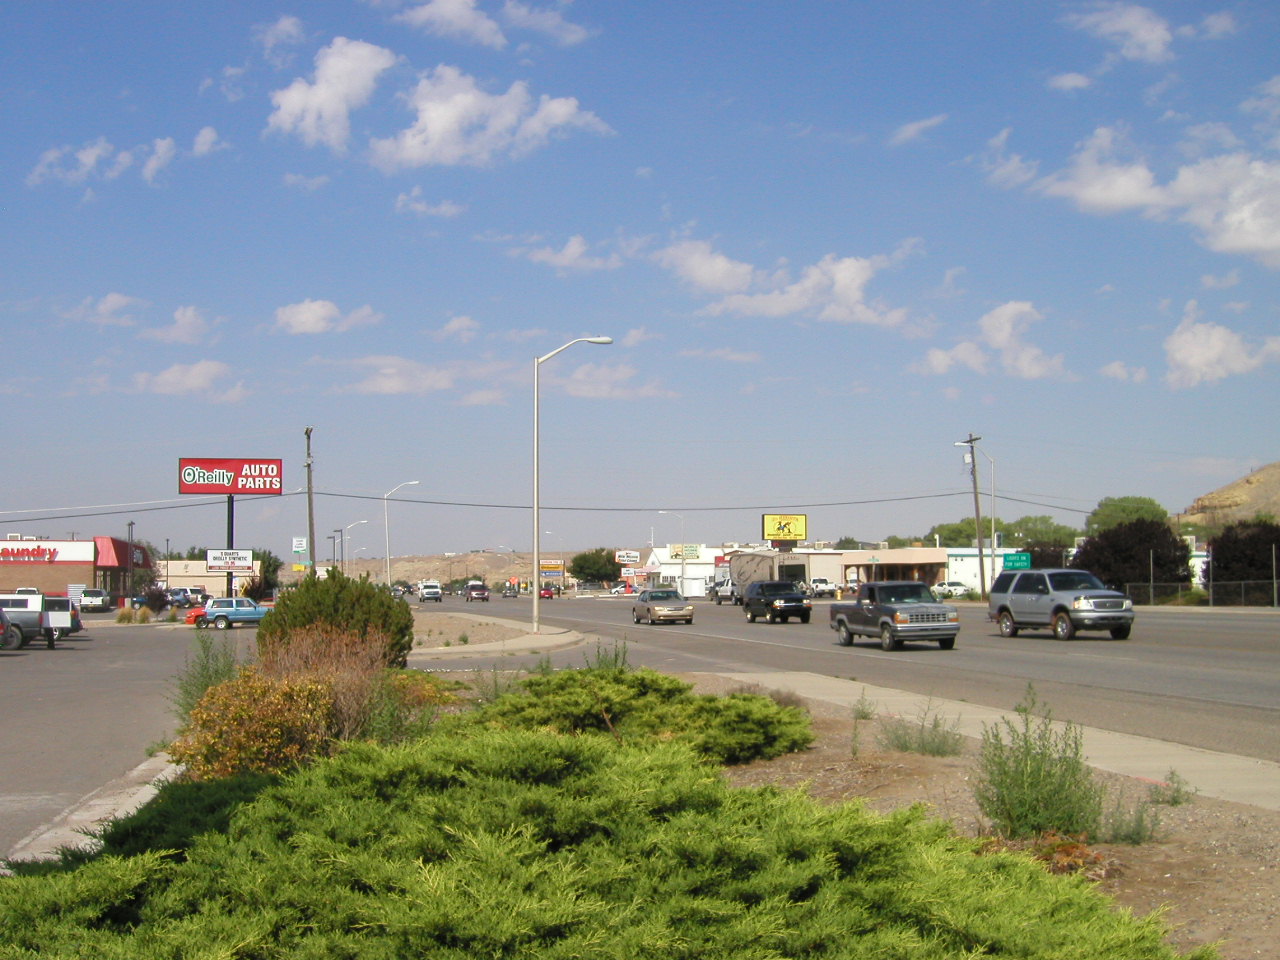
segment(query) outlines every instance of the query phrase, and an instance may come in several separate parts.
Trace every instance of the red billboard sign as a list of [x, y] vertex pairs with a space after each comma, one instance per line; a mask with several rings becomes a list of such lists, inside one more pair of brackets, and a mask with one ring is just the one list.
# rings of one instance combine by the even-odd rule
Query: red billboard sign
[[283, 493], [282, 459], [228, 459], [182, 458], [179, 462], [178, 493], [183, 494], [209, 494], [232, 495], [239, 494], [278, 495]]

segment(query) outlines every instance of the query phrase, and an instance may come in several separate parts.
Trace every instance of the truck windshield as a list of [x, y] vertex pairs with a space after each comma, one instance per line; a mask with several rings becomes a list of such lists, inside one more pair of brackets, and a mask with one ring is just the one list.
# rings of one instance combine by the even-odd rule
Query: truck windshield
[[776, 596], [793, 594], [797, 592], [795, 586], [789, 583], [779, 582], [777, 583], [765, 583], [760, 586], [759, 591], [760, 595], [765, 596]]
[[904, 584], [899, 586], [890, 588], [881, 588], [881, 602], [888, 603], [934, 603], [936, 600], [926, 586], [922, 584]]

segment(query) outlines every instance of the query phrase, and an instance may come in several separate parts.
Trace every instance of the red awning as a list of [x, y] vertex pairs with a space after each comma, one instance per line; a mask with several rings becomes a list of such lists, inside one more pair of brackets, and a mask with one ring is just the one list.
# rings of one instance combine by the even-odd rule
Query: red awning
[[[94, 537], [97, 553], [97, 565], [99, 569], [129, 569], [129, 542], [118, 538], [98, 536]], [[150, 567], [152, 562], [147, 550], [140, 543], [133, 543], [133, 568]]]

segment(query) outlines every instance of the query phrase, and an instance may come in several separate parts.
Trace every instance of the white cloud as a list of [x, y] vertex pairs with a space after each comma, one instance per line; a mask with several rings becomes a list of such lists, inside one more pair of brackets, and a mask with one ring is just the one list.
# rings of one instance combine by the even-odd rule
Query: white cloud
[[752, 284], [756, 270], [749, 264], [733, 260], [723, 254], [716, 253], [709, 242], [689, 239], [676, 242], [654, 253], [653, 259], [660, 265], [700, 290], [711, 293], [732, 293], [745, 290]]
[[298, 78], [287, 88], [273, 92], [271, 98], [275, 108], [268, 121], [268, 129], [289, 133], [296, 132], [309, 147], [323, 143], [336, 152], [344, 152], [349, 136], [350, 112], [366, 104], [374, 92], [379, 76], [397, 61], [392, 51], [365, 42], [339, 37], [315, 55], [314, 83]]
[[623, 262], [616, 252], [608, 257], [593, 257], [587, 255], [588, 247], [584, 238], [578, 234], [569, 239], [561, 250], [545, 247], [529, 250], [515, 250], [511, 252], [524, 255], [532, 262], [546, 264], [562, 271], [567, 270], [585, 271], [615, 269]]
[[506, 395], [503, 391], [494, 389], [479, 389], [466, 394], [458, 401], [458, 406], [491, 406], [504, 404], [506, 400]]
[[1010, 301], [990, 311], [979, 319], [980, 341], [962, 341], [948, 351], [938, 348], [930, 349], [923, 360], [913, 368], [918, 372], [937, 375], [948, 373], [953, 367], [962, 366], [979, 373], [986, 373], [988, 360], [984, 347], [997, 353], [1002, 368], [1008, 375], [1024, 379], [1064, 378], [1070, 376], [1064, 371], [1062, 355], [1049, 356], [1040, 348], [1026, 342], [1025, 335], [1031, 325], [1043, 319], [1042, 314], [1027, 301]]
[[283, 177], [283, 183], [287, 186], [309, 192], [313, 192], [328, 184], [331, 178], [326, 175], [321, 175], [310, 177], [298, 174], [287, 173]]
[[[892, 256], [877, 255], [868, 258], [852, 257], [839, 258], [829, 253], [819, 262], [805, 268], [797, 280], [791, 281], [784, 275], [767, 278], [773, 289], [758, 293], [735, 293], [706, 308], [704, 312], [714, 315], [729, 313], [748, 316], [779, 317], [792, 315], [811, 316], [821, 321], [895, 326], [903, 323], [907, 316], [905, 309], [888, 307], [866, 299], [866, 287], [877, 272], [890, 266], [910, 253], [919, 245], [915, 240], [905, 242]], [[767, 282], [758, 275], [757, 282]]]
[[744, 351], [726, 347], [710, 349], [688, 349], [679, 351], [679, 356], [694, 358], [703, 357], [731, 363], [742, 364], [759, 363], [762, 358], [760, 354], [752, 351]]
[[1215, 39], [1233, 34], [1238, 31], [1238, 25], [1233, 14], [1224, 11], [1207, 15], [1202, 21], [1200, 31], [1203, 36], [1210, 39]]
[[177, 152], [175, 141], [171, 138], [163, 138], [154, 140], [152, 152], [145, 163], [142, 170], [142, 178], [149, 183], [153, 183], [156, 176], [170, 164], [176, 156]]
[[1201, 286], [1206, 289], [1229, 289], [1239, 284], [1241, 278], [1239, 270], [1231, 270], [1231, 271], [1220, 277], [1209, 274], [1202, 275], [1201, 280]]
[[543, 387], [552, 386], [571, 396], [582, 398], [624, 400], [651, 397], [670, 397], [675, 395], [653, 382], [642, 384], [633, 383], [637, 371], [633, 367], [623, 364], [618, 365], [587, 363], [578, 367], [566, 377], [549, 377], [544, 373], [542, 381]]
[[286, 66], [292, 58], [285, 48], [301, 44], [306, 39], [301, 21], [295, 16], [283, 15], [272, 24], [256, 27], [254, 33], [254, 39], [262, 46], [264, 58], [279, 67]]
[[630, 329], [620, 340], [620, 344], [625, 347], [634, 347], [645, 341], [658, 339], [662, 339], [662, 335], [653, 333], [644, 327]]
[[517, 0], [506, 0], [503, 9], [503, 17], [510, 26], [544, 34], [563, 46], [570, 46], [585, 41], [590, 35], [589, 31], [578, 25], [566, 21], [558, 10], [552, 9], [536, 10]]
[[454, 372], [441, 368], [433, 368], [419, 362], [395, 356], [371, 356], [351, 361], [354, 366], [366, 372], [364, 378], [349, 388], [356, 393], [389, 395], [400, 394], [423, 394], [452, 388], [455, 381]]
[[1179, 146], [1180, 152], [1189, 157], [1199, 157], [1213, 149], [1223, 149], [1230, 150], [1241, 146], [1241, 142], [1226, 123], [1203, 123], [1187, 128]]
[[86, 298], [77, 306], [63, 315], [67, 319], [105, 326], [132, 326], [135, 322], [134, 316], [126, 311], [133, 307], [146, 305], [144, 300], [113, 292], [98, 299]]
[[211, 126], [205, 126], [199, 131], [194, 139], [192, 149], [192, 155], [196, 157], [202, 157], [220, 149], [224, 149], [228, 146], [225, 142], [220, 140], [216, 129]]
[[1095, 213], [1107, 213], [1144, 208], [1158, 212], [1167, 206], [1168, 199], [1155, 182], [1154, 174], [1141, 160], [1127, 163], [1114, 160], [1114, 156], [1126, 148], [1123, 132], [1113, 128], [1100, 127], [1077, 148], [1070, 167], [1039, 180], [1036, 188], [1048, 195], [1071, 199], [1082, 210]]
[[1047, 85], [1050, 89], [1067, 92], [1088, 88], [1093, 85], [1093, 79], [1083, 74], [1076, 72], [1068, 72], [1053, 76], [1048, 80]]
[[899, 126], [889, 140], [890, 146], [898, 146], [919, 139], [928, 131], [940, 125], [948, 118], [948, 114], [939, 114], [928, 118]]
[[1145, 367], [1132, 367], [1118, 360], [1102, 366], [1099, 371], [1103, 376], [1124, 382], [1143, 383], [1147, 378], [1147, 372]]
[[183, 306], [174, 311], [174, 323], [167, 327], [147, 329], [139, 332], [140, 337], [167, 343], [175, 343], [196, 345], [202, 343], [206, 340], [209, 324], [195, 306]]
[[276, 328], [292, 335], [311, 335], [332, 332], [343, 332], [361, 326], [376, 324], [384, 318], [367, 305], [352, 311], [344, 317], [336, 304], [326, 300], [308, 300], [278, 308], [275, 312]]
[[506, 46], [507, 41], [498, 24], [486, 14], [476, 9], [476, 0], [429, 0], [429, 2], [408, 9], [396, 16], [396, 20], [425, 30], [432, 35], [477, 43], [495, 49], [501, 49]]
[[1038, 162], [1025, 160], [1021, 155], [1007, 153], [1007, 144], [1012, 128], [1006, 128], [987, 142], [986, 151], [977, 160], [986, 174], [988, 182], [1003, 188], [1011, 188], [1019, 186], [1035, 178], [1038, 170]]
[[1164, 380], [1173, 388], [1187, 388], [1250, 372], [1267, 362], [1280, 359], [1280, 336], [1266, 337], [1261, 346], [1249, 344], [1240, 334], [1224, 326], [1211, 322], [1200, 322], [1198, 306], [1195, 301], [1190, 301], [1178, 326], [1164, 342], [1168, 371]]
[[[73, 185], [81, 184], [96, 174], [111, 179], [124, 171], [119, 162], [105, 174], [99, 172], [99, 164], [104, 165], [115, 153], [115, 149], [104, 137], [100, 137], [76, 150], [68, 146], [58, 147], [44, 151], [36, 165], [26, 178], [27, 186], [34, 186], [48, 180], [54, 180]], [[132, 154], [121, 154], [127, 159], [125, 166], [132, 162]]]
[[485, 165], [502, 156], [520, 157], [546, 144], [552, 136], [577, 128], [603, 134], [612, 132], [595, 114], [581, 109], [577, 99], [541, 97], [535, 102], [524, 82], [515, 82], [504, 94], [492, 95], [481, 90], [474, 79], [450, 65], [440, 65], [429, 75], [422, 76], [415, 90], [406, 97], [418, 120], [393, 138], [372, 140], [371, 147], [373, 163], [386, 172], [429, 165]]
[[1117, 2], [1094, 3], [1093, 12], [1069, 15], [1065, 19], [1069, 24], [1117, 47], [1119, 56], [1124, 59], [1152, 63], [1165, 62], [1173, 57], [1169, 48], [1173, 38], [1173, 32], [1167, 21], [1148, 8], [1134, 4]]
[[449, 200], [443, 200], [435, 205], [422, 200], [423, 192], [421, 186], [415, 186], [407, 193], [402, 193], [397, 196], [395, 207], [397, 213], [409, 212], [421, 216], [428, 216], [446, 218], [451, 218], [464, 213], [467, 207]]
[[470, 342], [476, 335], [481, 325], [470, 316], [454, 316], [439, 330], [432, 335], [438, 340], [456, 340], [463, 343]]
[[237, 383], [234, 387], [215, 393], [213, 387], [231, 373], [231, 369], [226, 363], [210, 360], [202, 360], [192, 364], [176, 364], [156, 374], [136, 373], [133, 379], [134, 388], [141, 392], [173, 396], [204, 395], [213, 402], [233, 403], [243, 400], [249, 393], [242, 383]]

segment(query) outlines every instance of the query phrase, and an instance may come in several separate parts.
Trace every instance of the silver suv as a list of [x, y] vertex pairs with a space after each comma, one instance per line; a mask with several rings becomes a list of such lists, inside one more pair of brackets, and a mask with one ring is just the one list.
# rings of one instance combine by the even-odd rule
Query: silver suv
[[1021, 629], [1032, 627], [1049, 627], [1058, 640], [1069, 640], [1080, 630], [1109, 630], [1112, 639], [1127, 639], [1130, 635], [1134, 614], [1131, 600], [1123, 594], [1109, 589], [1095, 576], [1087, 571], [1070, 569], [1045, 569], [1041, 570], [1003, 571], [997, 576], [990, 591], [988, 618], [997, 622], [1002, 636], [1015, 637]]

